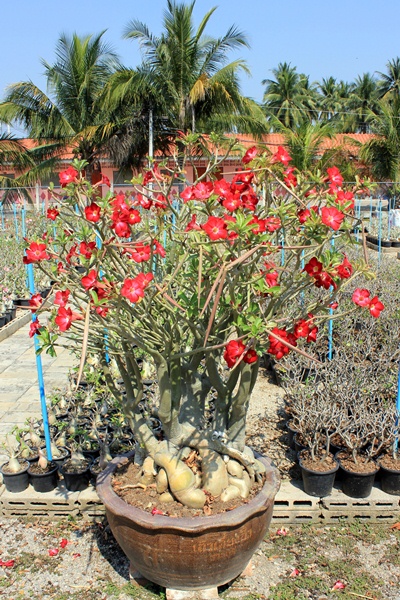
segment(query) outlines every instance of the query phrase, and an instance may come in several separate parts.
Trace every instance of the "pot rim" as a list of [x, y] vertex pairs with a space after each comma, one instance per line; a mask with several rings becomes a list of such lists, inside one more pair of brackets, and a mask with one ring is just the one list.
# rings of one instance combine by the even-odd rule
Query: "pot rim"
[[343, 466], [340, 457], [337, 455], [342, 451], [340, 451], [335, 455], [335, 459], [338, 460], [339, 465], [342, 470], [346, 473], [357, 476], [370, 476], [375, 475], [379, 471], [380, 467], [376, 460], [372, 459], [368, 462], [373, 465], [375, 465], [375, 470], [366, 472], [362, 472], [350, 470]]
[[379, 468], [386, 471], [390, 473], [396, 474], [400, 474], [400, 469], [393, 469], [381, 464], [381, 458], [379, 457], [376, 461]]
[[302, 463], [302, 458], [298, 457], [299, 462], [299, 466], [306, 471], [306, 472], [311, 473], [318, 475], [328, 475], [336, 472], [339, 468], [339, 462], [335, 459], [334, 459], [336, 463], [335, 467], [326, 471], [320, 471], [314, 470], [304, 466]]
[[0, 465], [0, 471], [4, 477], [4, 474], [6, 477], [11, 476], [18, 475], [24, 473], [28, 471], [30, 465], [29, 461], [25, 459], [23, 462], [24, 464], [25, 462], [25, 467], [16, 473], [11, 473], [5, 472], [3, 471], [3, 467], [8, 464], [9, 461], [6, 461]]
[[125, 462], [131, 458], [132, 454], [114, 458], [102, 472], [97, 476], [96, 489], [100, 499], [107, 509], [120, 517], [135, 521], [140, 526], [154, 530], [160, 529], [186, 532], [201, 532], [223, 526], [230, 528], [236, 526], [254, 515], [264, 512], [268, 509], [266, 505], [268, 498], [273, 502], [276, 494], [280, 487], [280, 479], [277, 469], [269, 457], [255, 455], [267, 468], [267, 478], [264, 485], [258, 494], [247, 503], [227, 512], [209, 516], [187, 517], [172, 518], [165, 515], [154, 515], [128, 504], [117, 495], [112, 488], [111, 479], [118, 465]]

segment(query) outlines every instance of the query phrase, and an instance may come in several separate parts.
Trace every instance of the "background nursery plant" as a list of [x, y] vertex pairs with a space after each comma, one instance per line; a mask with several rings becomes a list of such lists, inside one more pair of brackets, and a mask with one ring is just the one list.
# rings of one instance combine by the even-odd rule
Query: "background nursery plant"
[[[291, 158], [281, 146], [274, 155], [251, 148], [243, 155], [242, 168], [230, 180], [217, 178], [220, 156], [233, 148], [216, 149], [204, 174], [191, 185], [186, 184], [186, 171], [203, 142], [196, 135], [179, 139], [183, 154], [176, 157], [175, 163], [153, 164], [152, 168], [132, 179], [132, 193], [101, 196], [84, 178], [85, 162], [76, 162], [59, 176], [64, 190], [49, 213], [51, 232], [42, 239], [31, 239], [27, 242], [25, 262], [33, 262], [55, 282], [55, 306], [46, 326], [40, 311], [41, 299], [33, 296], [31, 304], [38, 317], [31, 329], [40, 335], [42, 348], [53, 354], [61, 333], [83, 345], [83, 356], [97, 355], [110, 390], [123, 405], [123, 411], [136, 439], [135, 461], [144, 461], [140, 484], [147, 485], [155, 480], [162, 500], [175, 500], [197, 510], [217, 496], [223, 501], [238, 497], [247, 498], [255, 480], [262, 480], [263, 466], [245, 444], [246, 411], [256, 378], [260, 356], [266, 351], [280, 359], [294, 349], [304, 353], [317, 338], [319, 326], [330, 316], [330, 308], [359, 273], [370, 273], [362, 257], [350, 264], [344, 249], [351, 242], [353, 192], [343, 190], [341, 173], [334, 167], [310, 184], [306, 175], [289, 166]], [[154, 367], [160, 396], [150, 415], [143, 410], [144, 379], [149, 377], [149, 366]], [[377, 317], [384, 306], [364, 288], [355, 290], [351, 312], [359, 307]], [[152, 430], [150, 416], [161, 420], [161, 434]], [[118, 377], [123, 381], [123, 391], [116, 383]], [[219, 139], [211, 137], [215, 148]]]

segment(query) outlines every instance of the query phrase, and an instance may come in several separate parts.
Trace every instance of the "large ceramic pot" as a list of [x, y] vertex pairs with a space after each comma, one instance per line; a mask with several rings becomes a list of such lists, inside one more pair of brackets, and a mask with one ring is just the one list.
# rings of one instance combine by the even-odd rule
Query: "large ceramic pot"
[[126, 457], [116, 457], [97, 478], [97, 490], [100, 498], [105, 505], [108, 522], [117, 541], [131, 562], [131, 570], [139, 571], [143, 577], [159, 585], [169, 589], [192, 591], [213, 588], [228, 583], [242, 573], [267, 532], [272, 516], [274, 499], [280, 485], [278, 471], [267, 457], [260, 458], [266, 468], [266, 482], [258, 495], [245, 504], [231, 511], [217, 515], [191, 518], [171, 518], [167, 516], [149, 514], [126, 503], [113, 491], [111, 483], [113, 474], [121, 460], [126, 462]]

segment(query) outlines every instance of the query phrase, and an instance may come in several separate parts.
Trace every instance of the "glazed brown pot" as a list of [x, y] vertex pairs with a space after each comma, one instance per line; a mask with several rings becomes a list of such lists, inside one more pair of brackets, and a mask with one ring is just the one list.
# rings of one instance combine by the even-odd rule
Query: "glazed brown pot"
[[266, 468], [266, 481], [260, 493], [247, 503], [231, 511], [217, 515], [191, 518], [172, 518], [161, 515], [153, 515], [128, 504], [113, 491], [111, 484], [112, 476], [118, 464], [127, 457], [116, 457], [97, 478], [97, 490], [100, 498], [105, 505], [108, 522], [117, 541], [131, 562], [131, 567], [138, 571], [147, 579], [165, 588], [190, 591], [211, 588], [222, 585], [231, 581], [243, 572], [265, 535], [271, 520], [275, 495], [279, 489], [280, 483], [278, 471], [267, 457], [259, 457]]

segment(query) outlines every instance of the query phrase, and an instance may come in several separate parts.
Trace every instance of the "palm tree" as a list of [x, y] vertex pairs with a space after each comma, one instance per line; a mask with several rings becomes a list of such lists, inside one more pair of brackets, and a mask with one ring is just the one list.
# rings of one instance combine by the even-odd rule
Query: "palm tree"
[[330, 123], [311, 122], [307, 119], [291, 127], [287, 127], [281, 123], [275, 117], [274, 126], [284, 137], [284, 144], [292, 158], [291, 165], [303, 172], [309, 171], [313, 171], [317, 168], [323, 168], [324, 154], [321, 147], [325, 139], [332, 138], [334, 134], [334, 129]]
[[18, 123], [26, 129], [28, 136], [37, 141], [36, 155], [40, 157], [36, 170], [32, 173], [32, 177], [45, 176], [53, 171], [56, 162], [68, 150], [89, 163], [87, 173], [91, 172], [92, 166], [99, 157], [116, 131], [117, 125], [115, 117], [106, 106], [103, 100], [105, 86], [110, 76], [120, 66], [117, 56], [102, 40], [104, 32], [98, 35], [81, 38], [75, 34], [70, 38], [63, 34], [60, 38], [56, 50], [56, 61], [52, 66], [43, 60], [47, 82], [47, 95], [29, 80], [11, 85], [8, 89], [5, 100], [0, 106], [0, 119], [7, 123]]
[[378, 113], [370, 112], [370, 121], [371, 131], [377, 135], [364, 145], [361, 149], [361, 158], [371, 164], [371, 170], [374, 177], [377, 181], [385, 181], [400, 182], [400, 98], [394, 98], [392, 101], [382, 100], [378, 102]]
[[387, 73], [378, 72], [378, 74], [381, 78], [378, 83], [379, 91], [379, 97], [382, 98], [389, 99], [398, 98], [400, 95], [400, 58], [396, 57], [395, 59], [389, 60], [386, 66], [387, 68]]
[[297, 72], [296, 68], [285, 62], [279, 64], [277, 68], [272, 70], [275, 79], [266, 79], [261, 82], [266, 86], [264, 96], [264, 108], [268, 118], [271, 123], [276, 122], [270, 117], [274, 116], [286, 127], [291, 127], [302, 122], [306, 119], [310, 121], [316, 116], [316, 90], [315, 85], [309, 83], [309, 77], [303, 74]]
[[196, 130], [207, 132], [213, 130], [225, 132], [234, 131], [261, 133], [266, 129], [263, 113], [256, 103], [241, 94], [238, 76], [240, 72], [249, 73], [244, 61], [240, 59], [228, 63], [228, 53], [239, 48], [248, 47], [245, 35], [232, 25], [225, 35], [217, 39], [205, 35], [205, 29], [216, 8], [208, 11], [196, 30], [193, 21], [193, 12], [195, 1], [187, 5], [168, 0], [163, 23], [164, 30], [160, 37], [153, 35], [145, 24], [136, 20], [131, 21], [125, 29], [124, 38], [138, 40], [143, 54], [143, 61], [138, 69], [117, 75], [115, 79], [117, 83], [113, 88], [111, 95], [114, 99], [135, 98], [139, 107], [146, 99], [150, 108], [155, 114], [164, 118], [164, 125], [169, 132]]
[[347, 103], [347, 107], [349, 111], [347, 120], [348, 132], [370, 133], [369, 115], [369, 111], [375, 112], [377, 108], [378, 94], [378, 89], [376, 80], [373, 75], [365, 72], [362, 76], [358, 76], [353, 84]]

